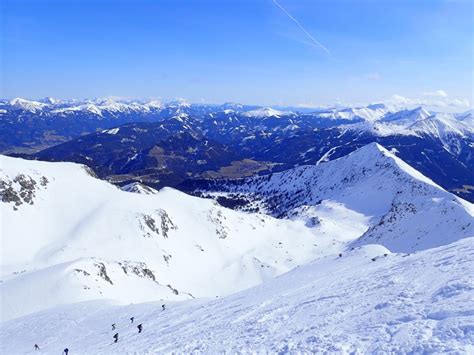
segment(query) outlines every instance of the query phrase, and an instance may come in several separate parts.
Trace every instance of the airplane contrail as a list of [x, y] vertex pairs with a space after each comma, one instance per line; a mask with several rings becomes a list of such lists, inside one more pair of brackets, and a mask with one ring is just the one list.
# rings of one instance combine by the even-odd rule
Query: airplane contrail
[[330, 51], [322, 44], [301, 25], [299, 21], [292, 16], [277, 0], [272, 0], [275, 5], [279, 8], [298, 26], [311, 41], [314, 44], [318, 47], [322, 49], [328, 54], [330, 54]]

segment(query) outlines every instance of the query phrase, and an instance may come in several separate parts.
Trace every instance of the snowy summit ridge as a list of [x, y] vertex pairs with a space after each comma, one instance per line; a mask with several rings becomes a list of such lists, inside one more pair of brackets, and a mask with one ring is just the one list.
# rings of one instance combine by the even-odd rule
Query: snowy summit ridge
[[[353, 243], [358, 245], [370, 243], [382, 244], [392, 251], [408, 252], [436, 247], [461, 238], [474, 235], [473, 217], [474, 213], [473, 205], [447, 192], [377, 143], [371, 143], [344, 157], [315, 166], [303, 166], [270, 175], [212, 184], [204, 192], [207, 196], [249, 201], [244, 208], [269, 213], [277, 217], [285, 217], [295, 219], [304, 219], [308, 224], [312, 224], [323, 233], [329, 233], [334, 226], [348, 219], [345, 234], [350, 235], [350, 229], [354, 231]], [[443, 214], [441, 219], [436, 217]]]

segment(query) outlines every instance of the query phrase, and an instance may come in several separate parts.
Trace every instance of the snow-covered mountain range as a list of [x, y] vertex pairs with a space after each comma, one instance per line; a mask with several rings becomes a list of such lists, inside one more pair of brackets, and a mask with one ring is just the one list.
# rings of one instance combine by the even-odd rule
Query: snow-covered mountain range
[[155, 110], [160, 110], [165, 107], [159, 100], [141, 101], [114, 100], [110, 98], [78, 101], [76, 100], [62, 100], [49, 97], [39, 101], [29, 100], [21, 98], [16, 98], [9, 100], [3, 100], [0, 104], [3, 110], [12, 110], [16, 111], [20, 114], [29, 112], [34, 113], [41, 113], [44, 115], [58, 115], [65, 116], [80, 112], [84, 112], [102, 117], [107, 114], [138, 112], [149, 112]]
[[[271, 108], [227, 103], [222, 105], [200, 104], [191, 104], [182, 100], [166, 103], [156, 100], [122, 100], [110, 98], [89, 100], [63, 100], [48, 98], [38, 101], [16, 98], [9, 100], [0, 100], [0, 119], [13, 118], [18, 121], [27, 121], [31, 119], [42, 120], [56, 119], [69, 117], [78, 119], [87, 118], [91, 120], [106, 120], [115, 118], [118, 124], [125, 122], [121, 116], [130, 116], [127, 122], [153, 121], [174, 117], [205, 116], [210, 119], [215, 118], [233, 117], [262, 119], [273, 118], [283, 118], [287, 121], [294, 120], [294, 128], [302, 128], [298, 121], [313, 121], [313, 126], [365, 122], [384, 126], [382, 130], [375, 129], [376, 133], [383, 135], [390, 134], [425, 134], [438, 135], [439, 131], [434, 131], [432, 127], [425, 127], [420, 123], [429, 117], [438, 122], [443, 122], [443, 132], [452, 132], [468, 134], [472, 135], [474, 128], [472, 124], [472, 111], [459, 114], [453, 114], [430, 112], [421, 107], [413, 110], [400, 109], [382, 104], [372, 104], [365, 107], [354, 107], [319, 110], [311, 113], [299, 112], [297, 108], [292, 111], [282, 111]], [[387, 123], [395, 123], [393, 127]], [[365, 125], [359, 125], [360, 130]], [[309, 124], [305, 122], [302, 126]]]
[[301, 165], [314, 164], [338, 158], [372, 142], [381, 144], [444, 188], [473, 202], [474, 138], [474, 126], [471, 111], [458, 114], [433, 112], [422, 107], [402, 110], [383, 104], [375, 104], [364, 107], [335, 108], [301, 113], [296, 109], [280, 109], [227, 103], [222, 105], [190, 104], [181, 100], [168, 103], [153, 101], [102, 99], [83, 101], [64, 101], [52, 99], [38, 101], [14, 100], [0, 102], [0, 150], [30, 159], [77, 162], [91, 167], [100, 177], [121, 185], [139, 182], [158, 189], [164, 186], [176, 187], [188, 180], [207, 178], [234, 178], [282, 171]]

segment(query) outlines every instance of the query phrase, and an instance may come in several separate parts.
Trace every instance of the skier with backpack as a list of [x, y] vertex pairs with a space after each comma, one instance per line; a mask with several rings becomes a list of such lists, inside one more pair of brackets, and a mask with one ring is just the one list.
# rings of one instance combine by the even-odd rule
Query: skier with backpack
[[136, 327], [138, 328], [138, 333], [141, 333], [142, 331], [142, 324], [140, 324]]

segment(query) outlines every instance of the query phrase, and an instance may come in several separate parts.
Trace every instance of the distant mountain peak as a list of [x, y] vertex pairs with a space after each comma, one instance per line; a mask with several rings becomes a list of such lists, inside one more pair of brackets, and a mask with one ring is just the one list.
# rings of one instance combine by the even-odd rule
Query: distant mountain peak
[[44, 99], [40, 100], [40, 102], [52, 105], [54, 105], [58, 104], [62, 102], [63, 101], [52, 97], [45, 97]]
[[225, 103], [221, 105], [222, 110], [223, 109], [240, 110], [244, 108], [244, 105], [243, 105], [239, 103], [229, 102], [225, 102]]
[[145, 102], [145, 106], [150, 107], [148, 108], [162, 109], [164, 107], [163, 103], [159, 100], [151, 100], [146, 103]]
[[247, 117], [263, 118], [272, 117], [280, 117], [291, 114], [293, 113], [285, 111], [281, 111], [268, 107], [263, 107], [265, 108], [261, 108], [249, 111], [244, 112], [243, 115]]
[[22, 98], [15, 98], [9, 101], [9, 105], [19, 109], [22, 109], [26, 111], [35, 112], [40, 110], [47, 105], [38, 101], [27, 100]]
[[391, 109], [384, 104], [374, 104], [366, 107], [348, 107], [340, 109], [333, 109], [326, 112], [320, 114], [320, 118], [321, 117], [333, 120], [338, 120], [355, 121], [360, 120], [368, 122], [374, 122], [380, 120], [382, 117], [391, 112]]
[[383, 117], [383, 121], [389, 122], [393, 122], [397, 121], [402, 122], [413, 122], [430, 117], [431, 115], [426, 109], [420, 106], [414, 109], [404, 109], [387, 115]]
[[191, 107], [191, 105], [186, 99], [182, 98], [178, 98], [168, 103], [167, 107], [178, 108], [187, 108]]

